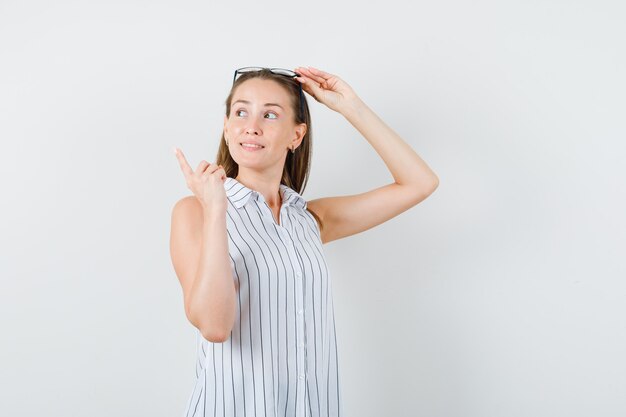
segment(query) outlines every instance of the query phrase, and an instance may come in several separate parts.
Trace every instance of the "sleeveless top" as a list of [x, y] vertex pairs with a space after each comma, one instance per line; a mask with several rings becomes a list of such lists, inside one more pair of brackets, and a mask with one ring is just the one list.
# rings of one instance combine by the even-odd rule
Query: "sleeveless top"
[[323, 417], [339, 417], [343, 415], [343, 408], [330, 274], [325, 259], [318, 225], [312, 214], [306, 210], [307, 203], [298, 192], [280, 183], [282, 202], [278, 225], [262, 194], [245, 186], [234, 178], [227, 177], [224, 183], [228, 205], [226, 214], [229, 254], [233, 277], [237, 288], [236, 318], [229, 338], [222, 343], [209, 342], [196, 328], [197, 354], [194, 384], [183, 415], [187, 417]]

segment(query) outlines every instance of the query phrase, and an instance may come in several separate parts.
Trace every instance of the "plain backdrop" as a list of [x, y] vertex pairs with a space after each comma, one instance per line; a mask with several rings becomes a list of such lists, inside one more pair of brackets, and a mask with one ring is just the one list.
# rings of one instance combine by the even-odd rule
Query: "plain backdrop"
[[[181, 289], [169, 257], [170, 214], [175, 201], [190, 194], [171, 147], [182, 148], [194, 168], [201, 159], [214, 161], [234, 69], [245, 66], [293, 67], [310, 65], [340, 76], [438, 175], [441, 185], [428, 199], [380, 226], [324, 246], [332, 275], [346, 416], [503, 417], [626, 416], [626, 195], [625, 178], [626, 52], [625, 7], [621, 1], [513, 1], [365, 2], [57, 1], [0, 1], [0, 321], [0, 416], [181, 416], [194, 382], [195, 329], [185, 318]], [[306, 199], [360, 193], [394, 181], [382, 159], [345, 118], [308, 96], [313, 118], [314, 148], [310, 182], [303, 195]]]

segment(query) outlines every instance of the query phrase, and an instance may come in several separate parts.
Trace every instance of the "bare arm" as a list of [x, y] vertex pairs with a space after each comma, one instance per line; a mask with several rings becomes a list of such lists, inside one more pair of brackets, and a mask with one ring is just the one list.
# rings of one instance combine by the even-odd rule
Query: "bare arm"
[[351, 107], [342, 111], [346, 118], [362, 133], [382, 158], [396, 181], [363, 193], [351, 195], [326, 197], [309, 201], [307, 207], [321, 218], [323, 225], [321, 232], [322, 243], [326, 243], [362, 232], [385, 222], [416, 205], [432, 194], [439, 184], [439, 178], [411, 147], [377, 116], [365, 103], [358, 99], [353, 102]]
[[172, 213], [172, 222], [170, 248], [173, 265], [183, 289], [186, 316], [191, 323], [200, 330], [206, 340], [220, 343], [228, 339], [236, 317], [236, 295], [237, 289], [234, 282], [229, 257], [225, 213], [204, 209], [194, 196], [182, 198], [175, 206]]

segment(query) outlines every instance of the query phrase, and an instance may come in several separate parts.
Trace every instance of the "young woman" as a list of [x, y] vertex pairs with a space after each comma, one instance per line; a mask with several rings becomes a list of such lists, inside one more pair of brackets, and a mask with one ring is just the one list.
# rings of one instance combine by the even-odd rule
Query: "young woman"
[[[359, 98], [348, 84], [339, 77], [311, 67], [300, 67], [290, 70], [247, 67], [236, 70], [231, 91], [227, 98], [223, 132], [215, 164], [203, 160], [193, 171], [180, 149], [175, 151], [188, 187], [194, 194], [178, 201], [173, 208], [170, 245], [172, 261], [183, 291], [186, 317], [198, 330], [197, 362], [194, 386], [184, 416], [281, 416], [343, 416], [343, 409], [330, 274], [325, 261], [322, 244], [365, 231], [394, 217], [422, 201], [437, 188], [438, 178], [422, 159]], [[393, 183], [360, 194], [305, 200], [301, 195], [308, 177], [312, 145], [311, 118], [303, 91], [332, 110], [340, 113], [359, 131], [381, 157], [395, 179]]]

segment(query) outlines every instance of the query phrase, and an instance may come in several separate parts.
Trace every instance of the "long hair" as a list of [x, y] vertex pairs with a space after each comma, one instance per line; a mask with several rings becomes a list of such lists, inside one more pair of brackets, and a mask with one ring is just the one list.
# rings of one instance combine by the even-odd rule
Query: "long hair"
[[[229, 119], [232, 100], [235, 92], [239, 85], [252, 78], [257, 78], [271, 80], [282, 86], [289, 94], [291, 107], [293, 111], [295, 124], [305, 123], [308, 127], [300, 145], [296, 148], [294, 153], [288, 150], [282, 174], [281, 183], [291, 188], [300, 194], [305, 190], [309, 175], [312, 152], [312, 129], [310, 113], [308, 103], [303, 92], [302, 114], [300, 114], [300, 87], [298, 80], [278, 74], [274, 74], [268, 69], [263, 69], [259, 71], [242, 73], [235, 81], [225, 102], [226, 110], [226, 115]], [[238, 174], [239, 167], [230, 154], [229, 149], [225, 142], [223, 130], [215, 162], [222, 165], [228, 177], [235, 178]], [[318, 221], [321, 229], [321, 222], [318, 216], [309, 210]]]

